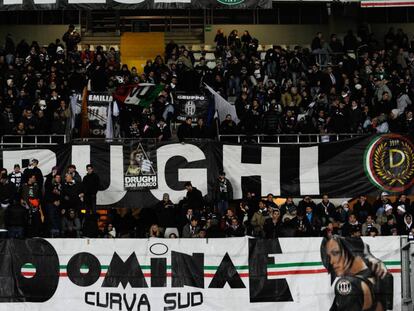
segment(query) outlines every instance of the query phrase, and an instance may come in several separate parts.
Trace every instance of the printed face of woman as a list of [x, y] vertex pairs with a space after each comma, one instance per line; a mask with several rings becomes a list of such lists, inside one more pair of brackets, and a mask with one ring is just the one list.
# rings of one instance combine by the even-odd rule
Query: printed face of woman
[[326, 245], [326, 252], [329, 258], [329, 261], [334, 270], [336, 275], [338, 276], [342, 276], [345, 274], [346, 270], [346, 259], [343, 255], [341, 251], [340, 247], [337, 241], [330, 239]]

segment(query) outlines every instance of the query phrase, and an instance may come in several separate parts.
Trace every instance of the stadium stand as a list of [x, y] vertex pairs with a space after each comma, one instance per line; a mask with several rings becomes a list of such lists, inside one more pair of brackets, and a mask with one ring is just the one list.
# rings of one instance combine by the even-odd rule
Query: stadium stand
[[[232, 135], [242, 135], [247, 142], [255, 134], [319, 134], [329, 139], [329, 134], [414, 133], [411, 74], [414, 58], [403, 31], [387, 34], [384, 47], [378, 46], [370, 34], [365, 35], [372, 41], [365, 41], [349, 32], [343, 43], [332, 34], [326, 43], [320, 32], [311, 40], [311, 49], [284, 45], [262, 45], [247, 32], [240, 36], [235, 30], [227, 36], [219, 30], [215, 39], [216, 45], [194, 45], [189, 49], [172, 41], [165, 46], [165, 53], [147, 61], [140, 74], [137, 69], [122, 65], [118, 46], [82, 45], [80, 35], [71, 24], [63, 38], [44, 47], [22, 41], [17, 44], [7, 36], [0, 58], [2, 91], [1, 96], [1, 132], [4, 139], [11, 135], [25, 136], [50, 134], [77, 137], [74, 115], [77, 111], [71, 108], [72, 94], [81, 94], [88, 83], [90, 91], [112, 93], [120, 115], [110, 115], [118, 130], [114, 137], [155, 139], [159, 141], [215, 138], [228, 139]], [[403, 193], [392, 201], [385, 192], [373, 205], [363, 203], [367, 199], [362, 195], [352, 206], [347, 202], [334, 206], [327, 197], [317, 204], [308, 197], [294, 203], [291, 199], [277, 204], [270, 194], [265, 200], [248, 197], [233, 206], [230, 181], [223, 176], [217, 182], [217, 195], [214, 202], [204, 202], [202, 193], [189, 184], [185, 201], [171, 202], [167, 194], [151, 211], [152, 215], [136, 220], [128, 210], [129, 223], [113, 209], [108, 216], [104, 231], [99, 231], [95, 221], [90, 222], [81, 210], [95, 213], [99, 178], [90, 165], [83, 181], [73, 167], [54, 169], [43, 186], [43, 176], [35, 160], [22, 172], [18, 165], [13, 172], [2, 171], [0, 190], [4, 216], [1, 226], [8, 228], [11, 236], [47, 236], [78, 237], [82, 236], [127, 237], [163, 236], [173, 228], [175, 236], [193, 237], [218, 235], [225, 237], [252, 235], [258, 237], [297, 236], [321, 236], [338, 233], [345, 235], [379, 235], [408, 234], [411, 230], [408, 218], [413, 212], [414, 206]], [[207, 94], [206, 83], [225, 101], [233, 99], [236, 114], [227, 116], [217, 127], [203, 114], [195, 126], [186, 117], [176, 132], [171, 124], [178, 122], [180, 94]], [[125, 96], [121, 91], [145, 83], [157, 85], [157, 95], [144, 105], [127, 106]], [[31, 219], [28, 228], [26, 223], [28, 215]]]
[[296, 311], [305, 310], [359, 311], [414, 310], [414, 125], [414, 49], [411, 2], [407, 0], [311, 1], [242, 0], [110, 0], [43, 1], [5, 0], [0, 2], [0, 310], [167, 310], [239, 311], [264, 310]]

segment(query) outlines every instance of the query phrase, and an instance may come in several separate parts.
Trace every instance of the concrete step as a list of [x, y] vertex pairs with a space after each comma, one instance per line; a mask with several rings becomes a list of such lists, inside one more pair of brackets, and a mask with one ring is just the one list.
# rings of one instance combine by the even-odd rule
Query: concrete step
[[95, 35], [86, 35], [88, 36], [83, 36], [82, 39], [81, 44], [88, 44], [96, 46], [99, 45], [104, 45], [108, 46], [113, 45], [120, 45], [120, 36], [112, 35], [99, 36]]
[[200, 30], [194, 30], [192, 31], [176, 31], [166, 32], [165, 35], [165, 42], [166, 44], [172, 41], [176, 42], [179, 46], [181, 44], [188, 45], [192, 45], [203, 44], [204, 42], [204, 35], [202, 31]]

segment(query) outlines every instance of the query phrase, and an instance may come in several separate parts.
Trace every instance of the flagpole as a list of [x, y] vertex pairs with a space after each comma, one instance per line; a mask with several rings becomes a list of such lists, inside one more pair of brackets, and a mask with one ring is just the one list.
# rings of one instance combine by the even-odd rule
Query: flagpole
[[85, 138], [89, 137], [90, 131], [89, 127], [88, 108], [87, 109], [88, 103], [87, 105], [88, 99], [87, 101], [88, 95], [88, 89], [86, 85], [83, 90], [82, 100], [81, 115], [81, 125], [80, 136], [81, 138]]

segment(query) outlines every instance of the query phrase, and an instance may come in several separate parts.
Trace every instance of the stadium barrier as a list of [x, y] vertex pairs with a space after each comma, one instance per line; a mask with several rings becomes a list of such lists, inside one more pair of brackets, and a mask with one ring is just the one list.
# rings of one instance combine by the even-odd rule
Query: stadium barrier
[[329, 142], [339, 141], [341, 140], [365, 136], [369, 136], [368, 134], [346, 133], [340, 134], [330, 133], [325, 134], [260, 134], [249, 135], [243, 134], [218, 134], [218, 140], [223, 142], [227, 142], [240, 143], [246, 142], [278, 144], [309, 144]]
[[69, 142], [68, 135], [4, 135], [0, 137], [0, 148], [14, 148], [18, 147], [22, 148], [32, 146], [50, 146], [62, 144], [65, 144]]

